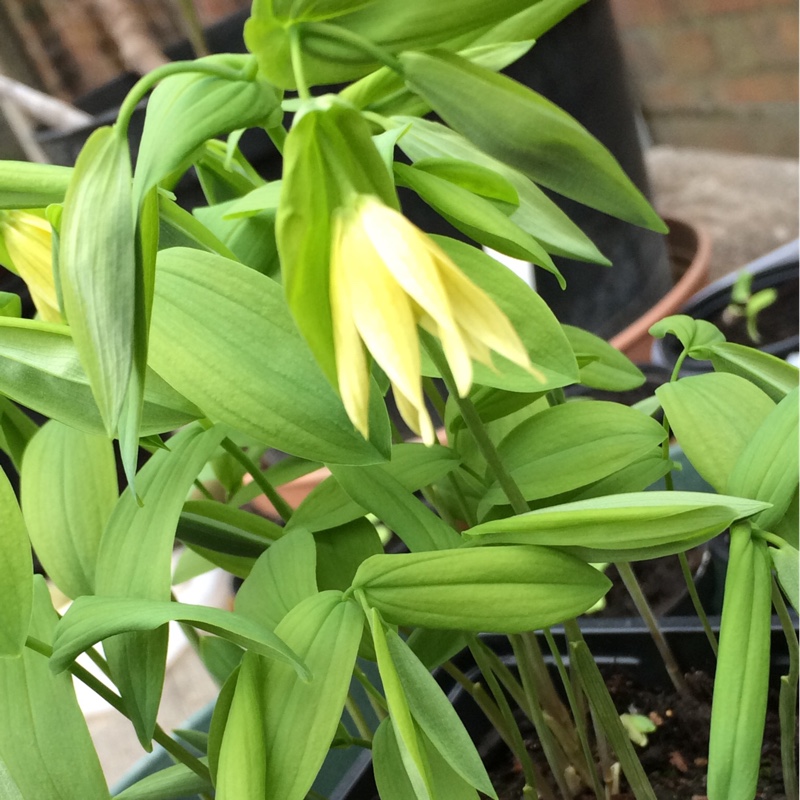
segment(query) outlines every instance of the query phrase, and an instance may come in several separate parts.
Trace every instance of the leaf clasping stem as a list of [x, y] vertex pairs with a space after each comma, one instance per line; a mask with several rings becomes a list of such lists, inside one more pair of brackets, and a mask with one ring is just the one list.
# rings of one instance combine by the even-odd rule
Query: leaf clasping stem
[[332, 41], [351, 45], [372, 57], [377, 61], [403, 77], [405, 72], [401, 63], [396, 57], [383, 48], [356, 33], [331, 23], [319, 22], [310, 22], [303, 25], [304, 29], [312, 36], [316, 36]]

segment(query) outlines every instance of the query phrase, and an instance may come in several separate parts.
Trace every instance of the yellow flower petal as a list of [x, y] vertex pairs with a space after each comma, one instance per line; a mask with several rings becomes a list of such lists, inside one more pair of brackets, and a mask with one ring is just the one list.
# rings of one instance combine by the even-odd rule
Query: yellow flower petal
[[437, 440], [433, 424], [423, 398], [418, 404], [405, 397], [398, 387], [393, 386], [394, 396], [398, 411], [410, 429], [419, 435], [425, 444], [429, 446], [434, 444]]
[[7, 251], [13, 263], [14, 268], [27, 285], [36, 309], [43, 320], [50, 322], [58, 322], [62, 319], [56, 295], [52, 263], [52, 231], [49, 223], [40, 217], [23, 211], [9, 211], [0, 215], [0, 226]]
[[[335, 355], [337, 364], [338, 387], [346, 412], [355, 426], [364, 437], [368, 439], [369, 401], [369, 390], [370, 386], [369, 367], [362, 342], [352, 318], [350, 302], [350, 289], [347, 283], [347, 276], [337, 248], [334, 248], [331, 261], [330, 290]], [[335, 231], [334, 242], [338, 238]]]

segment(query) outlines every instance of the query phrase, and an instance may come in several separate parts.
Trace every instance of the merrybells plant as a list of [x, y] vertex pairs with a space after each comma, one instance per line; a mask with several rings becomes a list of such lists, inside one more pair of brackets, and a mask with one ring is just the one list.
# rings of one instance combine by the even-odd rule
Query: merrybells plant
[[[611, 796], [620, 768], [636, 798], [655, 798], [629, 736], [642, 740], [641, 725], [615, 708], [575, 619], [602, 598], [611, 583], [594, 564], [613, 561], [652, 628], [677, 688], [688, 691], [633, 576], [630, 562], [683, 552], [730, 528], [731, 551], [719, 642], [708, 771], [710, 800], [754, 798], [766, 706], [772, 607], [789, 640], [791, 666], [780, 693], [786, 794], [797, 797], [794, 736], [798, 669], [797, 641], [784, 598], [797, 608], [797, 369], [760, 352], [729, 343], [710, 324], [673, 316], [654, 331], [676, 333], [690, 356], [711, 359], [712, 374], [674, 379], [640, 407], [564, 397], [571, 385], [625, 391], [644, 381], [637, 367], [592, 334], [559, 323], [538, 295], [481, 249], [483, 245], [558, 274], [552, 255], [608, 263], [542, 189], [657, 231], [665, 226], [605, 149], [572, 118], [534, 92], [498, 73], [581, 0], [290, 0], [256, 0], [244, 31], [250, 55], [218, 55], [166, 65], [139, 81], [113, 124], [93, 132], [73, 168], [0, 162], [0, 260], [28, 284], [38, 319], [21, 318], [19, 298], [6, 294], [0, 303], [0, 445], [20, 477], [21, 509], [9, 478], [0, 474], [0, 788], [8, 800], [91, 800], [110, 797], [71, 680], [84, 681], [129, 719], [145, 751], [161, 743], [177, 763], [119, 794], [127, 800], [199, 794], [224, 800], [303, 800], [332, 748], [370, 748], [382, 800], [446, 800], [496, 795], [479, 755], [431, 671], [441, 667], [471, 692], [523, 766], [525, 797]], [[180, 622], [220, 688], [209, 735], [188, 735], [195, 751], [157, 725], [170, 621]], [[185, 545], [181, 574], [220, 567], [243, 580], [232, 611], [181, 604], [171, 596], [175, 542]], [[262, 180], [236, 145], [248, 127], [265, 130], [284, 157], [281, 179]], [[428, 235], [404, 217], [397, 187], [414, 192], [471, 241]], [[671, 492], [670, 431], [714, 492]], [[281, 498], [278, 487], [325, 464], [331, 472], [295, 510]], [[173, 187], [193, 167], [209, 203], [188, 213], [175, 202]], [[525, 750], [512, 703], [530, 718], [547, 762], [534, 762]], [[152, 89], [135, 166], [126, 134], [132, 111]], [[74, 602], [61, 618], [42, 577], [32, 575], [31, 545], [56, 588]], [[481, 636], [486, 631], [509, 636], [519, 672], [511, 672]], [[251, 513], [247, 504], [261, 491], [272, 500], [281, 523]], [[423, 441], [403, 441], [385, 403], [390, 389], [401, 418]], [[451, 660], [469, 650], [483, 676], [474, 683]], [[406, 547], [386, 552], [375, 519]], [[265, 470], [261, 457], [269, 447], [290, 455]], [[75, 659], [83, 652], [109, 680], [102, 682]], [[560, 652], [553, 625], [563, 625], [567, 651]], [[663, 477], [667, 491], [644, 491]]]

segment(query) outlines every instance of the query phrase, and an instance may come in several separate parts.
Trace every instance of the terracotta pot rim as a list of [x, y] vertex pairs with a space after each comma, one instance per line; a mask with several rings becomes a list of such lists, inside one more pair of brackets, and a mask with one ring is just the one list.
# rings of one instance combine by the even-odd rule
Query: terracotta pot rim
[[609, 340], [611, 345], [629, 355], [636, 355], [642, 360], [650, 360], [642, 357], [649, 354], [652, 338], [649, 334], [650, 327], [663, 318], [679, 311], [686, 301], [707, 283], [711, 252], [711, 236], [703, 226], [676, 218], [666, 218], [671, 233], [694, 236], [695, 250], [690, 265], [668, 293], [642, 316]]

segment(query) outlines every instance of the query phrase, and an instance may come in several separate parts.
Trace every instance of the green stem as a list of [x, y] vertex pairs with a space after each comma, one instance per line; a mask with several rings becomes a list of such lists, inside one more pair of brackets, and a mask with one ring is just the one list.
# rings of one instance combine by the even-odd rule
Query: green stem
[[595, 768], [590, 746], [586, 722], [577, 699], [572, 682], [564, 664], [561, 654], [549, 628], [544, 628], [544, 634], [561, 679], [572, 714], [585, 763], [587, 774], [583, 777], [588, 777], [596, 796], [597, 800], [604, 800], [605, 794], [601, 780]]
[[516, 482], [506, 469], [492, 441], [471, 400], [467, 397], [460, 397], [449, 365], [440, 347], [429, 333], [421, 332], [421, 339], [425, 348], [443, 379], [448, 390], [458, 406], [461, 414], [481, 453], [506, 496], [515, 514], [526, 514], [530, 509]]
[[520, 635], [510, 635], [509, 640], [516, 658], [526, 702], [520, 704], [523, 708], [527, 706], [527, 711], [536, 731], [544, 753], [560, 792], [564, 800], [569, 800], [571, 794], [564, 778], [565, 768], [568, 762], [562, 750], [558, 748], [552, 732], [546, 722], [544, 712], [535, 689], [535, 680], [530, 663], [526, 657], [524, 641]]
[[551, 390], [546, 393], [546, 398], [548, 403], [551, 407], [564, 404], [567, 402], [563, 388], [559, 387]]
[[226, 437], [221, 444], [224, 450], [232, 456], [251, 476], [255, 482], [270, 501], [283, 521], [288, 522], [292, 515], [292, 508], [275, 489], [264, 473], [233, 441]]
[[311, 37], [315, 36], [323, 39], [353, 46], [400, 75], [404, 76], [404, 70], [401, 62], [390, 53], [367, 39], [351, 31], [329, 23], [318, 22], [304, 24], [304, 32]]
[[685, 552], [680, 552], [678, 556], [685, 583], [694, 608], [697, 615], [700, 620], [709, 643], [715, 657], [718, 655], [718, 643], [700, 599], [695, 584]]
[[207, 499], [212, 501], [216, 501], [216, 499], [213, 495], [208, 489], [200, 480], [196, 478], [193, 482], [193, 484], [198, 491]]
[[683, 696], [689, 696], [689, 691], [673, 653], [661, 630], [649, 604], [645, 597], [629, 563], [625, 562], [620, 562], [615, 565], [624, 584], [639, 613], [647, 626], [653, 640], [661, 656], [671, 681], [676, 690]]
[[800, 676], [800, 648], [793, 623], [774, 576], [772, 582], [772, 599], [786, 639], [789, 653], [789, 674], [780, 678], [781, 684], [779, 694], [779, 716], [781, 743], [782, 768], [784, 787], [788, 800], [797, 800], [799, 792], [798, 787], [797, 751], [796, 743], [798, 683]]
[[474, 639], [470, 644], [470, 650], [486, 682], [505, 723], [505, 728], [511, 739], [513, 752], [521, 765], [527, 786], [531, 787], [535, 791], [541, 791], [544, 797], [545, 786], [538, 786], [535, 769], [506, 697], [496, 678], [491, 666], [482, 647]]
[[426, 397], [432, 404], [440, 420], [441, 424], [444, 424], [445, 418], [445, 401], [435, 384], [432, 378], [428, 377], [423, 377], [423, 390]]
[[373, 733], [367, 721], [358, 705], [350, 693], [348, 695], [345, 701], [345, 707], [348, 713], [356, 727], [360, 736], [365, 740], [371, 743], [373, 738]]
[[481, 684], [472, 681], [451, 662], [447, 661], [442, 664], [442, 669], [458, 683], [476, 703], [509, 748], [513, 750], [512, 739], [500, 710]]
[[451, 472], [447, 475], [447, 479], [454, 493], [464, 521], [468, 527], [472, 527], [477, 524], [477, 520], [471, 511], [465, 495], [461, 486], [456, 476]]
[[305, 76], [299, 25], [293, 25], [289, 29], [290, 54], [292, 67], [298, 94], [300, 98], [306, 100], [311, 99], [311, 94]]
[[122, 137], [126, 137], [131, 118], [138, 104], [157, 83], [166, 78], [177, 74], [194, 73], [212, 75], [226, 80], [239, 81], [246, 78], [247, 73], [216, 63], [200, 61], [178, 61], [161, 66], [139, 79], [128, 94], [120, 107], [115, 127], [118, 134]]
[[754, 525], [753, 524], [751, 532], [753, 536], [762, 540], [778, 549], [785, 547], [787, 543], [785, 539], [773, 533], [761, 529]]
[[[170, 736], [157, 724], [153, 736], [153, 740], [160, 745], [174, 758], [185, 765], [208, 783], [212, 783], [209, 768]], [[82, 666], [73, 662], [67, 669], [73, 675], [124, 716], [128, 716], [126, 712], [122, 698], [103, 683]], [[52, 647], [38, 639], [28, 636], [25, 646], [49, 659], [52, 655]]]
[[383, 696], [380, 692], [372, 683], [360, 667], [354, 665], [354, 676], [364, 689], [373, 706], [380, 720], [384, 719], [388, 713], [388, 704]]

